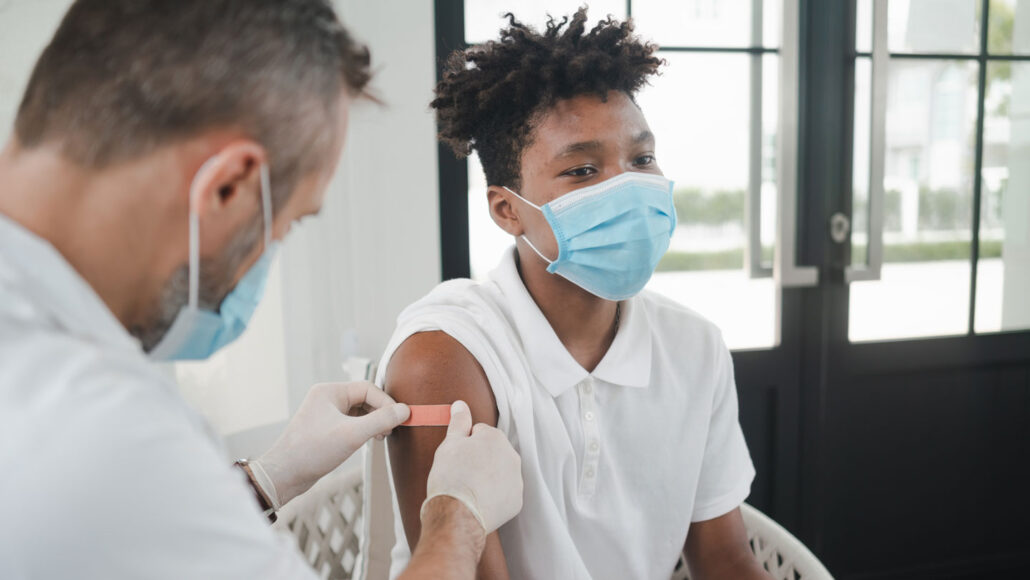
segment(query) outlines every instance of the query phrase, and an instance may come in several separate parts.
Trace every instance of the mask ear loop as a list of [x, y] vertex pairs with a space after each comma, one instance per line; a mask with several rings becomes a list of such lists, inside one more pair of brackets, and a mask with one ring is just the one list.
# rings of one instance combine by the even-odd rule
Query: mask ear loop
[[209, 159], [198, 170], [191, 184], [189, 199], [189, 218], [188, 225], [189, 247], [188, 251], [189, 255], [188, 276], [189, 285], [188, 296], [188, 308], [199, 309], [199, 252], [200, 248], [199, 233], [199, 207], [201, 190], [199, 186], [200, 177], [217, 158], [217, 156]]
[[[549, 265], [555, 262], [544, 256], [528, 238], [524, 233], [520, 236], [537, 255]], [[525, 203], [542, 213], [544, 212], [541, 207], [528, 200], [506, 186], [501, 187]]]
[[262, 163], [260, 167], [261, 195], [262, 199], [264, 222], [264, 245], [266, 250], [270, 247], [272, 240], [272, 236], [273, 210], [271, 200], [271, 192], [269, 168], [267, 164]]

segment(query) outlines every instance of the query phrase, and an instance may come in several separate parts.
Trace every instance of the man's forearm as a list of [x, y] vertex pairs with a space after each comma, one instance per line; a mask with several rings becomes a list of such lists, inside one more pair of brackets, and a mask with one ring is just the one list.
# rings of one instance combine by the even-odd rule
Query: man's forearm
[[484, 549], [486, 534], [481, 524], [460, 501], [446, 496], [440, 496], [432, 499], [426, 507], [419, 541], [408, 568], [397, 580], [474, 580], [478, 562]]

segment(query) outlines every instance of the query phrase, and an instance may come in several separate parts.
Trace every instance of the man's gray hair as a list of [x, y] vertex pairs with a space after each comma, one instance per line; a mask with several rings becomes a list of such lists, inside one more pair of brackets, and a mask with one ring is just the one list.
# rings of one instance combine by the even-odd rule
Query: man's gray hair
[[354, 41], [326, 0], [78, 0], [73, 4], [35, 66], [16, 118], [15, 134], [20, 147], [29, 149], [46, 144], [58, 144], [66, 157], [86, 167], [101, 168], [146, 154], [160, 147], [214, 128], [237, 129], [263, 145], [268, 150], [275, 208], [280, 208], [299, 180], [327, 162], [336, 138], [335, 119], [342, 91], [362, 96], [370, 77], [368, 49]]

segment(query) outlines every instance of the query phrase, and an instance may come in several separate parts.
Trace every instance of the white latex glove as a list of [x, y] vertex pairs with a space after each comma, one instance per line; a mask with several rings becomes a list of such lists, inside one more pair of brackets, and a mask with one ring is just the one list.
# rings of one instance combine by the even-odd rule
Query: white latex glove
[[[256, 479], [277, 508], [304, 492], [320, 479], [338, 466], [373, 437], [383, 437], [410, 416], [410, 410], [405, 404], [398, 403], [369, 381], [348, 383], [323, 383], [313, 386], [280, 437], [270, 450], [250, 464]], [[272, 489], [263, 480], [269, 480]]]
[[422, 507], [422, 516], [430, 499], [442, 495], [450, 496], [462, 502], [482, 524], [486, 533], [491, 533], [519, 513], [522, 507], [523, 483], [521, 471], [521, 459], [502, 432], [485, 424], [473, 425], [471, 413], [466, 403], [457, 400], [451, 407], [451, 418], [446, 437], [435, 452], [434, 462], [427, 480], [427, 497]]

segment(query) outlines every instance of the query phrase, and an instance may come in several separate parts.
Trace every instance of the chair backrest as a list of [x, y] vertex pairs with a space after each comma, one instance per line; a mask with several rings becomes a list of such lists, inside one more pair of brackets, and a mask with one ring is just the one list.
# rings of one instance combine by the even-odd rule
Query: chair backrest
[[[361, 470], [352, 470], [347, 472], [332, 474], [324, 478], [309, 491], [292, 501], [279, 512], [279, 519], [274, 527], [291, 533], [296, 537], [300, 550], [321, 578], [348, 579], [361, 576], [357, 566], [361, 549], [360, 536], [368, 531], [363, 524], [364, 498], [363, 474]], [[748, 534], [750, 545], [757, 558], [776, 580], [833, 580], [832, 576], [822, 564], [804, 545], [785, 529], [763, 513], [747, 504], [741, 504], [741, 512]], [[682, 555], [670, 580], [690, 580], [685, 559]]]
[[[829, 572], [810, 550], [784, 528], [763, 513], [748, 504], [742, 504], [740, 509], [748, 534], [750, 546], [756, 557], [766, 570], [777, 580], [834, 580]], [[682, 554], [670, 580], [690, 580], [685, 558]]]
[[360, 469], [345, 472], [329, 474], [308, 491], [287, 504], [278, 514], [278, 521], [273, 525], [276, 529], [289, 532], [295, 537], [301, 552], [321, 578], [348, 579], [354, 577], [360, 549], [360, 535], [362, 531], [363, 475]]

